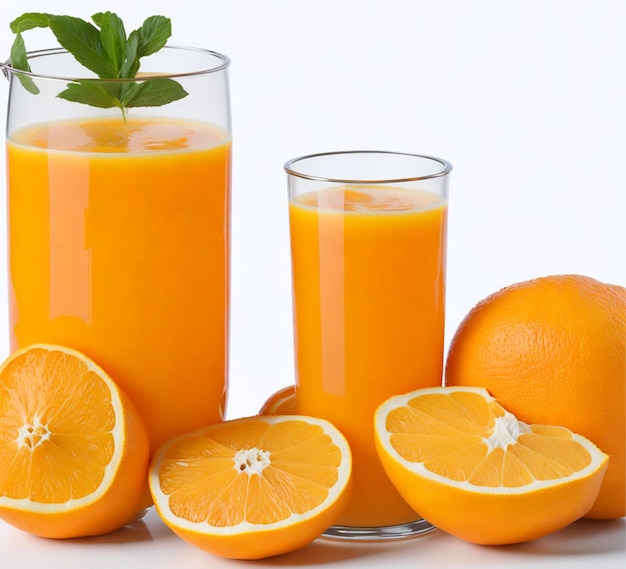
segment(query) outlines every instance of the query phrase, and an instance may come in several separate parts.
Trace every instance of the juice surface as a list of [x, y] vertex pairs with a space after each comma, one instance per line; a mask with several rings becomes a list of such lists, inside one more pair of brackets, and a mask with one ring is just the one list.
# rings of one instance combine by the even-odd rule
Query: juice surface
[[387, 187], [346, 187], [342, 186], [302, 195], [290, 202], [298, 412], [330, 419], [344, 434], [352, 447], [354, 464], [354, 492], [352, 501], [339, 524], [350, 526], [384, 526], [413, 521], [419, 517], [401, 498], [388, 480], [381, 466], [374, 446], [373, 417], [375, 409], [390, 396], [426, 386], [441, 385], [443, 356], [445, 249], [447, 207], [437, 195], [420, 191]]
[[106, 370], [132, 398], [147, 424], [153, 447], [174, 435], [223, 418], [227, 379], [230, 182], [230, 139], [221, 129], [204, 123], [163, 119], [137, 119], [126, 122], [116, 118], [42, 124], [13, 133], [7, 142], [10, 327], [11, 350], [36, 342], [57, 343], [81, 350]]

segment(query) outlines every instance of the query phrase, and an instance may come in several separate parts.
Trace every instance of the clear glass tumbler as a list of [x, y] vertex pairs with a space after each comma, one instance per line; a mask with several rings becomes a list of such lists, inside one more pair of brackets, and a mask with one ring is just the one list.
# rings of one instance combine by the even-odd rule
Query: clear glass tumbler
[[[32, 72], [17, 71], [9, 62], [1, 64], [10, 88], [7, 124], [7, 180], [10, 346], [12, 350], [35, 343], [62, 344], [82, 351], [104, 368], [135, 402], [147, 425], [153, 448], [174, 435], [222, 419], [226, 400], [229, 308], [230, 181], [231, 137], [227, 56], [197, 48], [167, 47], [142, 60], [141, 74], [135, 79], [103, 80], [91, 76], [62, 48], [29, 53]], [[119, 93], [150, 86], [152, 79], [177, 81], [188, 95], [166, 105], [108, 109], [66, 100], [58, 94], [79, 83], [101, 93]], [[23, 87], [31, 81], [38, 95]]]
[[405, 503], [386, 476], [375, 450], [373, 423], [374, 410], [390, 396], [442, 383], [448, 182], [452, 166], [445, 160], [426, 156], [380, 151], [347, 151], [304, 156], [287, 162], [292, 267], [296, 377], [296, 404], [299, 413], [322, 417], [334, 423], [348, 439], [353, 453], [354, 496], [342, 519], [324, 534], [330, 538], [371, 540], [405, 538], [433, 529]]

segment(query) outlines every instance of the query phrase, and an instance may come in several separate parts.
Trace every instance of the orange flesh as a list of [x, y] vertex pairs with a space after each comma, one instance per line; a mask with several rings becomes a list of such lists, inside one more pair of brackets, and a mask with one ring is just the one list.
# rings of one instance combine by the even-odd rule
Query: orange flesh
[[[288, 421], [272, 425], [259, 421], [251, 421], [235, 430], [230, 426], [217, 425], [191, 442], [188, 438], [171, 446], [165, 456], [159, 474], [162, 491], [169, 496], [169, 507], [175, 515], [193, 522], [205, 522], [214, 527], [236, 526], [244, 521], [255, 524], [268, 524], [284, 520], [295, 514], [308, 512], [326, 499], [330, 488], [336, 483], [341, 459], [341, 452], [319, 426], [306, 424], [299, 421]], [[254, 463], [256, 458], [267, 455], [267, 465], [261, 468], [261, 475], [252, 471], [249, 462]], [[296, 444], [285, 448], [285, 439], [300, 438]], [[244, 452], [243, 460], [238, 460], [238, 452]]]
[[80, 350], [104, 368], [132, 398], [147, 425], [153, 448], [177, 433], [223, 419], [226, 383], [229, 240], [229, 194], [230, 142], [218, 127], [196, 122], [155, 119], [132, 119], [125, 125], [119, 118], [46, 124], [13, 133], [8, 141], [8, 175], [10, 335], [11, 350], [37, 342], [61, 344]]
[[[392, 432], [391, 443], [403, 458], [412, 462], [423, 462], [425, 467], [432, 472], [456, 481], [465, 481], [478, 486], [515, 488], [531, 484], [538, 480], [551, 480], [568, 476], [583, 469], [591, 463], [591, 456], [584, 448], [573, 440], [571, 432], [561, 427], [541, 426], [529, 426], [529, 432], [523, 432], [505, 447], [497, 446], [491, 449], [487, 442], [493, 434], [497, 418], [501, 418], [505, 412], [498, 403], [485, 401], [480, 395], [455, 393], [450, 395], [428, 395], [410, 401], [408, 406], [392, 411], [387, 418], [387, 427]], [[471, 399], [472, 414], [468, 414], [468, 407], [457, 406], [455, 402], [461, 402]]]
[[[116, 421], [108, 386], [82, 362], [59, 352], [50, 352], [45, 355], [41, 349], [36, 357], [31, 358], [28, 366], [19, 373], [13, 373], [8, 366], [4, 376], [14, 380], [3, 382], [0, 398], [0, 415], [2, 422], [0, 433], [0, 476], [4, 481], [3, 488], [4, 496], [13, 499], [28, 499], [40, 503], [61, 503], [83, 497], [95, 491], [101, 484], [106, 466], [111, 462], [114, 451], [113, 431]], [[74, 405], [62, 404], [79, 397], [89, 402], [89, 413]], [[58, 374], [61, 368], [63, 372], [62, 382]], [[76, 433], [76, 425], [81, 425], [81, 431]], [[12, 365], [23, 365], [22, 360]], [[31, 394], [28, 398], [22, 394]]]
[[333, 188], [303, 195], [290, 203], [297, 373], [297, 404], [299, 413], [322, 417], [336, 425], [349, 441], [354, 459], [353, 498], [339, 524], [361, 526], [393, 525], [415, 520], [418, 516], [401, 498], [386, 476], [376, 453], [373, 429], [374, 410], [388, 397], [421, 387], [442, 385], [446, 205], [432, 193], [394, 188], [350, 186]]

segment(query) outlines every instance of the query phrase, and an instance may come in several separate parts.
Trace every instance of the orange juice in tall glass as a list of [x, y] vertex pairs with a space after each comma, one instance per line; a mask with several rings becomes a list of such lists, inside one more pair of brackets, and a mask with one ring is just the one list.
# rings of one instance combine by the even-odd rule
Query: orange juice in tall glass
[[[11, 350], [39, 342], [59, 344], [78, 349], [101, 365], [135, 402], [148, 428], [153, 448], [176, 434], [223, 419], [226, 400], [228, 343], [230, 182], [230, 132], [228, 112], [227, 58], [211, 52], [170, 47], [153, 70], [184, 74], [177, 78], [189, 94], [184, 100], [158, 108], [133, 110], [124, 118], [119, 111], [105, 112], [54, 97], [69, 79], [34, 76], [40, 95], [27, 94], [12, 76], [7, 138], [9, 306]], [[66, 54], [53, 50], [41, 57], [41, 65]]]
[[376, 454], [373, 431], [373, 411], [388, 397], [424, 386], [441, 385], [443, 353], [447, 200], [447, 180], [451, 167], [447, 162], [434, 158], [382, 152], [349, 152], [318, 155], [293, 160], [286, 165], [290, 188], [289, 208], [292, 257], [297, 408], [300, 413], [323, 417], [334, 423], [347, 437], [353, 453], [353, 497], [341, 520], [326, 532], [329, 537], [382, 539], [404, 537], [431, 529], [402, 499], [387, 478]]

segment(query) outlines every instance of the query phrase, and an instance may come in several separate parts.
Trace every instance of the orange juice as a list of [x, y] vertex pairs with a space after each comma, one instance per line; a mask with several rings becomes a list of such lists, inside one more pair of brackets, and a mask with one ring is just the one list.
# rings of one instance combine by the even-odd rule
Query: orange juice
[[194, 121], [162, 119], [136, 119], [126, 122], [119, 118], [48, 123], [16, 131], [8, 141], [8, 192], [10, 339], [12, 350], [36, 342], [56, 343], [79, 349], [99, 363], [132, 398], [148, 426], [153, 447], [175, 434], [223, 419], [226, 392], [228, 321], [230, 144], [228, 136], [217, 127]]
[[342, 186], [303, 194], [290, 201], [290, 211], [297, 376], [297, 404], [299, 413], [323, 417], [331, 421], [344, 433], [352, 448], [354, 463], [354, 492], [351, 504], [338, 524], [349, 526], [384, 526], [408, 523], [419, 517], [402, 499], [385, 476], [374, 446], [373, 417], [375, 409], [390, 396], [426, 386], [440, 385], [442, 380], [445, 248], [447, 207], [440, 197], [430, 192], [382, 186]]

